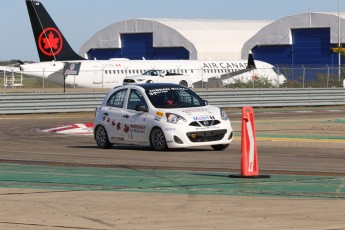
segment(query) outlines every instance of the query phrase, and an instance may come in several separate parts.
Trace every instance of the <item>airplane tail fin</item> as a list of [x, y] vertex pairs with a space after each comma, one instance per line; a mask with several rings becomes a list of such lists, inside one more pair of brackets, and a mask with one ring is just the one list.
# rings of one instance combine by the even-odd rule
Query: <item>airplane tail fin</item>
[[254, 60], [253, 55], [251, 51], [249, 51], [248, 56], [247, 68], [249, 68], [253, 69], [254, 68], [255, 70], [256, 66]]
[[56, 61], [79, 60], [85, 59], [75, 53], [62, 34], [46, 10], [41, 2], [33, 0], [26, 0], [27, 7], [32, 27], [39, 56], [41, 62], [46, 61], [51, 61], [56, 60]]

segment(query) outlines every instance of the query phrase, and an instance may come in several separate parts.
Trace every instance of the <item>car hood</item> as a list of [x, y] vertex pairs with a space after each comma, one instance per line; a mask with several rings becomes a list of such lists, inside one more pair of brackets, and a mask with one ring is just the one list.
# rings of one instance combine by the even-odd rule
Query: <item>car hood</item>
[[188, 120], [196, 120], [194, 121], [208, 120], [221, 119], [220, 110], [220, 108], [214, 106], [206, 105], [208, 106], [196, 107], [181, 108], [165, 109], [158, 109], [158, 112], [167, 113], [173, 113], [181, 116]]

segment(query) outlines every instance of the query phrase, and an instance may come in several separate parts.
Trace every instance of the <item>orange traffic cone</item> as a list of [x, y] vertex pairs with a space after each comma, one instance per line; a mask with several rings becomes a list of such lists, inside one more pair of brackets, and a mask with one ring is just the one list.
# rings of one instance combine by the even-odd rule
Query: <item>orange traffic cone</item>
[[254, 119], [254, 112], [252, 107], [242, 107], [242, 123], [241, 146], [241, 150], [242, 154], [241, 159], [241, 175], [231, 175], [228, 177], [261, 178], [269, 178], [269, 175], [259, 175], [258, 159], [257, 152], [256, 137]]

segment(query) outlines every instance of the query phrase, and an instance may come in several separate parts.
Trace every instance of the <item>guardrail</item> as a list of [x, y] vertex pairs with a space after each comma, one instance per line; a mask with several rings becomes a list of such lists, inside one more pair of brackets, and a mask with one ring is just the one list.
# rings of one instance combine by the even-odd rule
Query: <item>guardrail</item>
[[[197, 93], [210, 104], [225, 108], [249, 106], [256, 107], [276, 107], [299, 106], [318, 106], [345, 105], [345, 89], [341, 88], [327, 89], [311, 89], [307, 88], [301, 89], [223, 89], [196, 89]], [[28, 93], [14, 94], [12, 93], [0, 95], [0, 114], [20, 114], [43, 113], [68, 112], [76, 112], [93, 111], [102, 101], [106, 93], [102, 92], [81, 92], [77, 93]]]

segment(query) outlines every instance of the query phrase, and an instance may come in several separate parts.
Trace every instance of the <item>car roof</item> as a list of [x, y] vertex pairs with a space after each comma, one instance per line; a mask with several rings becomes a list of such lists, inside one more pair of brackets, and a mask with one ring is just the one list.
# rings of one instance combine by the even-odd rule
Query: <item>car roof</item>
[[109, 95], [116, 91], [120, 89], [125, 89], [139, 87], [145, 90], [148, 90], [162, 88], [182, 88], [189, 89], [181, 85], [172, 83], [145, 83], [143, 84], [132, 84], [117, 86], [113, 88], [113, 89], [108, 92]]
[[183, 86], [178, 84], [170, 83], [147, 83], [145, 84], [136, 84], [139, 86], [145, 89], [146, 90], [147, 88], [147, 90], [159, 88], [177, 88], [175, 87], [182, 88], [186, 88]]

